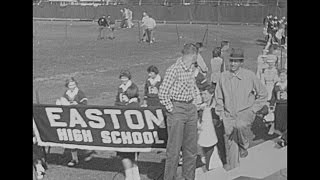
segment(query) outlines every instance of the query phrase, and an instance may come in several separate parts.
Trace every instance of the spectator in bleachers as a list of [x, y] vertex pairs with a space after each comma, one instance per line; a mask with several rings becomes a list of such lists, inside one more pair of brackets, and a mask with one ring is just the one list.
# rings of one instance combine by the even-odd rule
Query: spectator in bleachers
[[274, 132], [280, 135], [286, 131], [287, 129], [287, 71], [286, 69], [283, 69], [279, 70], [279, 78], [280, 80], [276, 83], [275, 84], [272, 93], [271, 101], [270, 102], [270, 107], [275, 106], [274, 110], [275, 120], [275, 124], [274, 126], [275, 130]]
[[143, 106], [161, 106], [158, 94], [160, 85], [161, 85], [162, 79], [160, 75], [159, 76], [159, 71], [157, 67], [153, 65], [150, 65], [147, 70], [148, 74], [148, 78], [145, 83], [144, 92], [144, 97]]
[[224, 61], [221, 57], [221, 48], [219, 47], [215, 47], [212, 52], [211, 67], [212, 70], [211, 75], [211, 81], [215, 87], [221, 75], [221, 73], [225, 71]]

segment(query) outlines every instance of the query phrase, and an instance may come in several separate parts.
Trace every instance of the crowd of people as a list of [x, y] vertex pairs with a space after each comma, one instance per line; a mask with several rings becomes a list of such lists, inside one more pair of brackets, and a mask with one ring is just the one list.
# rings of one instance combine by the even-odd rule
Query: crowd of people
[[263, 23], [264, 25], [263, 32], [265, 36], [265, 40], [267, 41], [267, 47], [271, 45], [272, 44], [274, 44], [283, 45], [286, 49], [287, 45], [287, 21], [285, 16], [281, 17], [283, 18], [278, 18], [278, 17], [271, 14], [270, 14], [264, 18]]
[[[104, 15], [99, 18], [97, 22], [98, 24], [98, 35], [97, 39], [100, 40], [107, 39], [111, 39], [111, 40], [115, 39], [114, 33], [115, 29], [115, 20], [109, 15], [106, 16]], [[140, 27], [142, 28], [142, 36], [141, 40], [139, 36], [139, 38], [142, 42], [146, 42], [151, 44], [155, 41], [154, 30], [157, 24], [156, 23], [155, 19], [153, 19], [150, 14], [149, 16], [146, 12], [143, 12], [142, 17], [141, 23]], [[120, 10], [122, 17], [121, 23], [120, 24], [120, 28], [133, 28], [134, 26], [133, 22], [132, 21], [132, 16], [133, 14], [131, 10], [127, 8], [125, 8]]]
[[[159, 74], [159, 69], [153, 65], [149, 66], [146, 71], [148, 77], [145, 82], [143, 98], [140, 99], [139, 91], [129, 70], [122, 70], [119, 76], [120, 84], [115, 100], [115, 106], [140, 107], [162, 107], [165, 111], [166, 115], [168, 135], [164, 176], [165, 180], [175, 180], [178, 164], [182, 164], [182, 176], [186, 179], [195, 179], [195, 173], [197, 156], [200, 155], [206, 170], [209, 171], [219, 167], [230, 170], [240, 166], [240, 159], [248, 156], [248, 149], [253, 136], [250, 128], [256, 117], [262, 109], [266, 109], [263, 118], [267, 126], [271, 126], [268, 134], [277, 133], [281, 140], [277, 143], [281, 148], [287, 144], [287, 71], [286, 45], [281, 43], [272, 44], [264, 48], [257, 59], [257, 73], [242, 67], [245, 62], [244, 50], [240, 48], [232, 48], [229, 41], [222, 41], [220, 47], [216, 47], [212, 50], [211, 67], [211, 75], [201, 53], [204, 49], [202, 42], [184, 44], [181, 55], [166, 71], [163, 77]], [[78, 88], [78, 83], [73, 77], [66, 81], [66, 90], [62, 97], [57, 100], [56, 105], [68, 105], [87, 104], [85, 93]], [[136, 162], [139, 154], [134, 152], [116, 152], [122, 163], [127, 180], [140, 179], [138, 166]], [[43, 157], [38, 155], [34, 160], [38, 178], [42, 178], [45, 170]], [[73, 166], [78, 165], [77, 150], [71, 150], [71, 160], [67, 166]], [[152, 30], [146, 30], [148, 41], [152, 41]], [[271, 42], [275, 41], [272, 31], [268, 37]], [[90, 160], [95, 152], [89, 152], [87, 160]], [[273, 22], [269, 18], [268, 23]], [[144, 20], [144, 25], [148, 28]], [[100, 23], [109, 23], [104, 21]]]

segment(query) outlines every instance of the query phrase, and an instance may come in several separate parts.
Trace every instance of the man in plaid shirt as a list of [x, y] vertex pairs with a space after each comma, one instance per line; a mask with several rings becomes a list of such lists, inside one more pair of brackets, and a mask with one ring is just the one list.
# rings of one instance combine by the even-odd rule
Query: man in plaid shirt
[[185, 179], [192, 180], [195, 178], [196, 161], [197, 153], [197, 111], [196, 106], [193, 102], [196, 98], [197, 94], [194, 74], [191, 67], [196, 61], [198, 53], [197, 47], [193, 44], [190, 43], [185, 45], [182, 51], [182, 57], [178, 58], [175, 64], [174, 64], [167, 69], [163, 82], [160, 87], [159, 94], [160, 103], [166, 107], [167, 111], [167, 120], [168, 138], [166, 154], [166, 160], [164, 178], [166, 180], [173, 180], [175, 179], [179, 158], [179, 153], [182, 146], [183, 158], [182, 175]]

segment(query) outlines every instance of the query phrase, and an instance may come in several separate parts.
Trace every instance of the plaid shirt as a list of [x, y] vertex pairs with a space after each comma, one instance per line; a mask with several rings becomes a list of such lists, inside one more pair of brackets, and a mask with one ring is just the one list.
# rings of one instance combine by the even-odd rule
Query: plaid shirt
[[186, 65], [182, 62], [182, 58], [180, 57], [175, 64], [174, 64], [168, 68], [164, 77], [164, 79], [160, 87], [159, 94], [160, 103], [164, 105], [170, 113], [173, 109], [173, 105], [171, 101], [171, 100], [182, 101], [186, 101], [195, 100], [198, 92], [196, 90], [196, 86], [195, 82], [194, 73], [192, 72], [192, 68], [187, 68]]

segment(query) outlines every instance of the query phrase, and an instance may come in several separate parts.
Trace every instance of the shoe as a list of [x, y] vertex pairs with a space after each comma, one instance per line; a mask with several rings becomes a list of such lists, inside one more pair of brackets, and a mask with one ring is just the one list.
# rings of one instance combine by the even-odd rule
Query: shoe
[[125, 170], [125, 180], [139, 180], [141, 179], [138, 166], [134, 165], [134, 166]]
[[37, 178], [38, 179], [43, 179], [45, 172], [45, 171], [44, 167], [40, 164], [36, 164], [35, 168], [36, 166]]
[[43, 179], [44, 176], [41, 172], [40, 175], [37, 171], [37, 180], [39, 180]]
[[201, 162], [204, 164], [206, 164], [206, 160], [205, 157], [201, 157]]
[[72, 160], [67, 164], [69, 167], [73, 167], [79, 163], [79, 161], [73, 160]]
[[179, 160], [178, 165], [182, 165], [183, 164], [183, 160], [182, 156]]
[[232, 169], [230, 165], [226, 164], [222, 166], [224, 167], [223, 168], [227, 171], [231, 170]]
[[90, 161], [93, 157], [94, 156], [90, 155], [85, 158], [84, 159], [85, 162]]
[[84, 158], [85, 163], [86, 162], [91, 160], [91, 159], [95, 156], [93, 155], [97, 153], [93, 151], [94, 152], [90, 152], [87, 156], [87, 157]]
[[248, 151], [246, 149], [240, 148], [240, 158], [244, 158], [248, 156]]
[[274, 133], [274, 128], [270, 128], [268, 134], [269, 135], [273, 135]]

